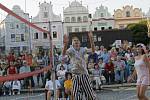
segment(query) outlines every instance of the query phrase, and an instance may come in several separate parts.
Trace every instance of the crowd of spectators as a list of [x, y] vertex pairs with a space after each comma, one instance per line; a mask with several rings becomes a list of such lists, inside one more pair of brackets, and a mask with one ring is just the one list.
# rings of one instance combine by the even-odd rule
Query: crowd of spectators
[[[125, 47], [121, 46], [117, 48], [115, 47], [114, 47], [107, 49], [103, 46], [100, 47], [96, 46], [96, 49], [94, 54], [93, 54], [89, 52], [85, 57], [87, 65], [88, 72], [90, 76], [93, 88], [96, 89], [101, 89], [101, 85], [105, 84], [109, 85], [110, 84], [117, 84], [126, 83], [127, 81], [128, 76], [133, 72], [134, 68], [134, 57], [136, 54], [136, 46], [131, 46]], [[36, 70], [42, 69], [44, 67], [48, 66], [50, 62], [48, 53], [39, 53], [35, 55], [26, 53], [22, 53], [16, 57], [14, 53], [10, 53], [6, 56], [0, 56], [0, 76], [3, 76], [29, 72]], [[33, 76], [19, 80], [9, 81], [2, 83], [1, 83], [0, 87], [3, 94], [4, 95], [8, 94], [9, 95], [15, 94], [16, 90], [20, 91], [20, 89], [25, 88], [29, 88], [34, 87], [37, 85], [39, 87], [46, 87], [44, 88], [48, 91], [47, 95], [48, 100], [54, 93], [54, 88], [52, 84], [53, 83], [51, 79], [52, 79], [51, 70], [49, 70], [34, 76], [35, 78], [36, 76], [36, 81]], [[66, 97], [71, 95], [71, 88], [72, 84], [71, 79], [72, 76], [70, 72], [71, 66], [69, 57], [67, 55], [63, 60], [61, 53], [54, 53], [55, 63], [56, 81], [57, 97], [64, 96]], [[150, 58], [149, 53], [149, 48], [145, 47], [145, 51], [149, 58]], [[10, 91], [12, 92], [6, 94], [5, 90]], [[40, 84], [40, 80], [41, 78], [42, 85]], [[16, 86], [12, 84], [17, 84], [17, 86]], [[20, 92], [17, 93], [20, 94]]]

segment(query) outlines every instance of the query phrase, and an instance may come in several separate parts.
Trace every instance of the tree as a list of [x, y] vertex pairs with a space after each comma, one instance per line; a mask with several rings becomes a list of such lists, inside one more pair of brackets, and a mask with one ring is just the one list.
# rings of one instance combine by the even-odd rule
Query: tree
[[147, 32], [148, 30], [146, 21], [145, 20], [138, 23], [134, 24], [130, 24], [126, 27], [131, 30], [133, 34], [133, 43], [137, 44], [138, 43], [142, 43], [146, 45], [149, 44], [150, 39], [148, 37]]

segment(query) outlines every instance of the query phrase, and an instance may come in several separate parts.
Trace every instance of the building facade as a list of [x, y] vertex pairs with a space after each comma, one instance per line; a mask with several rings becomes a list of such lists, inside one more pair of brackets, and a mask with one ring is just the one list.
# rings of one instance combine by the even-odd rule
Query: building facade
[[81, 3], [75, 0], [76, 1], [71, 2], [69, 5], [69, 7], [64, 8], [63, 15], [63, 19], [64, 23], [63, 24], [64, 30], [64, 34], [68, 34], [70, 32], [79, 32], [88, 31], [89, 29], [89, 20], [88, 22], [89, 18], [88, 20], [89, 13], [88, 8], [83, 6], [82, 3], [81, 1]]
[[[30, 46], [29, 39], [29, 27], [24, 23], [12, 16], [8, 14], [5, 19], [1, 22], [0, 27], [1, 27], [0, 30], [0, 37], [1, 43], [0, 41], [1, 46], [1, 50], [5, 50], [6, 54], [7, 53], [11, 51], [16, 52], [14, 53], [18, 53], [20, 51], [28, 51], [29, 49], [29, 44]], [[15, 5], [12, 10], [13, 12], [29, 21], [29, 15], [28, 13], [24, 13], [23, 11], [19, 6]]]
[[114, 14], [115, 24], [115, 28], [121, 29], [126, 28], [126, 27], [128, 24], [137, 23], [142, 20], [143, 14], [141, 9], [139, 8], [133, 8], [133, 6], [132, 6], [127, 5], [122, 8], [124, 9], [120, 9], [114, 10]]
[[92, 21], [93, 29], [94, 31], [108, 29], [113, 29], [114, 27], [114, 20], [110, 13], [108, 12], [108, 8], [102, 5], [101, 6], [96, 8], [95, 14], [93, 16]]
[[[50, 3], [49, 3], [46, 2], [39, 4], [39, 12], [37, 16], [32, 19], [32, 23], [33, 23], [38, 26], [46, 30], [50, 31], [52, 37], [53, 43], [57, 48], [61, 48], [62, 46], [63, 30], [61, 18], [60, 16], [54, 14], [52, 7], [53, 6], [50, 1]], [[41, 32], [34, 29], [32, 29], [32, 50], [35, 50], [40, 48], [45, 49], [49, 49], [50, 47], [49, 35], [46, 33]]]

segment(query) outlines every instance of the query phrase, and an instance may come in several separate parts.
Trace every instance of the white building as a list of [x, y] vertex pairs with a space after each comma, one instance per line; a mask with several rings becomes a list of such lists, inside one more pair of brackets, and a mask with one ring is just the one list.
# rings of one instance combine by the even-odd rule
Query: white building
[[92, 22], [93, 26], [93, 30], [97, 31], [95, 30], [113, 29], [114, 27], [114, 20], [110, 13], [108, 12], [108, 8], [103, 6], [102, 4], [101, 6], [96, 8], [95, 14], [93, 16], [92, 20], [93, 24]]
[[[32, 19], [32, 23], [33, 23], [38, 26], [46, 30], [50, 31], [53, 41], [53, 46], [54, 44], [57, 48], [61, 48], [62, 47], [62, 43], [63, 31], [61, 17], [57, 15], [56, 16], [53, 12], [51, 1], [50, 3], [45, 2], [40, 4], [39, 5], [39, 12], [37, 16]], [[41, 48], [44, 49], [48, 49], [50, 47], [49, 36], [47, 33], [44, 33], [35, 29], [32, 29], [32, 48], [33, 50]]]
[[[27, 27], [27, 25], [14, 17], [8, 14], [4, 20], [0, 23], [0, 46], [3, 51], [5, 48], [5, 52], [7, 53], [11, 51], [17, 52], [20, 51], [25, 51], [29, 50], [29, 27]], [[18, 15], [26, 19], [27, 20], [29, 20], [29, 15], [28, 13], [24, 13], [22, 9], [18, 6], [17, 5], [13, 7], [12, 11]]]
[[82, 4], [75, 0], [76, 1], [71, 2], [71, 4], [69, 4], [69, 7], [66, 7], [63, 12], [63, 17], [64, 25], [63, 23], [64, 27], [64, 34], [68, 34], [70, 32], [75, 32], [88, 31], [89, 29], [89, 24], [88, 19], [89, 13], [88, 8], [84, 7]]
[[146, 12], [146, 17], [150, 18], [150, 7], [147, 13]]

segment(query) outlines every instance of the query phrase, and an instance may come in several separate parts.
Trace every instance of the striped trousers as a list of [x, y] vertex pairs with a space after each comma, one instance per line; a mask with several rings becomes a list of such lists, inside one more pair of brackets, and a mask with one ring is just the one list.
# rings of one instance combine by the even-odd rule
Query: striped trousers
[[88, 75], [84, 74], [80, 74], [82, 75], [74, 75], [73, 78], [73, 97], [74, 99], [72, 100], [83, 100], [82, 97], [83, 97], [83, 93], [85, 93], [86, 100], [96, 100], [96, 95], [94, 91], [91, 86], [91, 82]]

